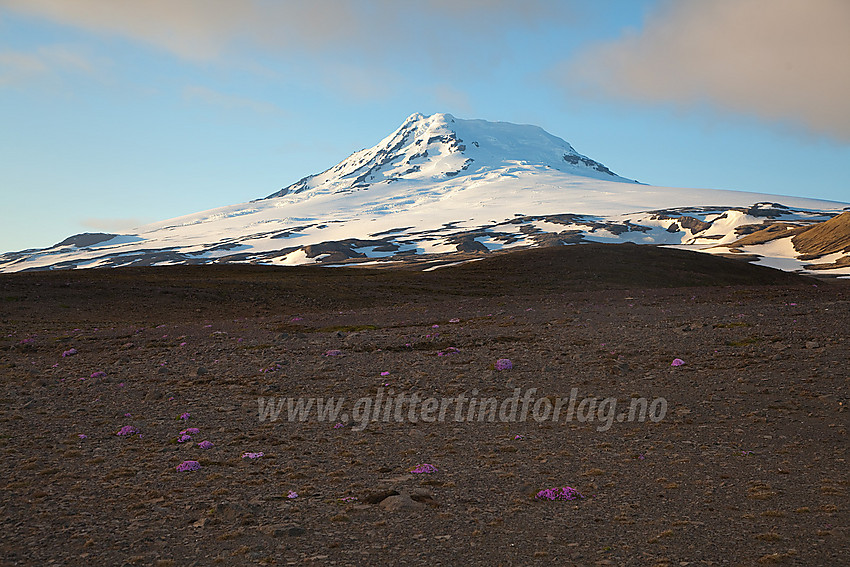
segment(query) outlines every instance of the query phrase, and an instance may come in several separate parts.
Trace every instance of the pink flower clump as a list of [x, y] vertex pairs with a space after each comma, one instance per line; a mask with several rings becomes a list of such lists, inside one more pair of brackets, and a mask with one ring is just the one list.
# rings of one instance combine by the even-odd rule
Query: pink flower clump
[[434, 465], [425, 463], [426, 464], [421, 464], [414, 468], [411, 472], [415, 474], [428, 474], [438, 472], [438, 468]]
[[177, 442], [179, 443], [183, 443], [191, 440], [193, 438], [189, 435], [184, 434], [179, 437], [178, 436]]
[[70, 348], [72, 349], [67, 350], [62, 353], [62, 357], [67, 357], [72, 356], [78, 354], [78, 351], [74, 348]]
[[341, 351], [337, 349], [331, 349], [333, 350], [329, 350], [324, 353], [324, 356], [338, 356], [342, 355], [342, 351]]
[[549, 500], [562, 500], [566, 501], [579, 499], [584, 497], [580, 492], [573, 488], [568, 486], [559, 488], [545, 489], [538, 492], [535, 496], [536, 499]]
[[509, 370], [513, 368], [513, 365], [510, 359], [498, 359], [495, 364], [495, 369], [499, 371], [505, 370]]
[[451, 346], [446, 349], [446, 351], [439, 351], [436, 356], [447, 356], [461, 352], [458, 348]]
[[100, 378], [105, 377], [107, 376], [106, 372], [102, 371], [95, 371], [97, 372], [93, 372], [90, 376], [90, 378]]
[[676, 358], [672, 361], [671, 366], [676, 367], [684, 365], [685, 363], [682, 359], [678, 358]]
[[200, 433], [200, 430], [197, 428], [191, 427], [193, 428], [188, 428], [180, 432], [181, 435], [187, 434], [190, 435], [196, 435]]
[[187, 420], [189, 419], [191, 414], [188, 412], [186, 412], [182, 414], [181, 413], [180, 418], [182, 420]]
[[207, 440], [206, 440], [197, 444], [198, 447], [202, 449], [209, 449], [213, 447], [213, 443]]
[[256, 459], [264, 456], [264, 452], [246, 452], [242, 454], [241, 458], [246, 459]]
[[201, 467], [200, 462], [191, 460], [187, 460], [176, 466], [176, 470], [179, 472], [190, 472], [199, 470]]
[[297, 498], [298, 496], [298, 495], [295, 491], [291, 490], [288, 493], [287, 498], [292, 499]]
[[134, 426], [128, 425], [124, 425], [115, 435], [122, 436], [126, 436], [135, 434], [139, 432]]

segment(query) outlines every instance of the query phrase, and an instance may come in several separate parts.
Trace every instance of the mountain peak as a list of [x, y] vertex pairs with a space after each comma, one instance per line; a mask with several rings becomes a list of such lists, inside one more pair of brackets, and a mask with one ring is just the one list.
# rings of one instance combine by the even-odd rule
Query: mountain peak
[[266, 198], [272, 198], [304, 193], [308, 196], [313, 194], [346, 192], [365, 189], [375, 184], [407, 180], [440, 182], [452, 177], [470, 175], [509, 169], [553, 169], [577, 175], [613, 181], [631, 181], [616, 175], [603, 165], [576, 152], [570, 144], [537, 126], [479, 120], [458, 119], [447, 113], [426, 114], [414, 113], [409, 116], [397, 130], [373, 147], [356, 152], [332, 168], [319, 174], [308, 176]]
[[710, 253], [732, 254], [789, 270], [803, 270], [822, 275], [850, 276], [850, 252], [847, 214], [838, 216], [842, 203], [730, 191], [682, 189], [640, 185], [613, 174], [606, 167], [576, 152], [569, 143], [535, 126], [454, 118], [451, 114], [413, 114], [377, 145], [355, 153], [325, 172], [306, 177], [266, 199], [220, 207], [139, 227], [134, 234], [79, 234], [48, 248], [0, 254], [0, 272], [49, 269], [180, 264], [245, 263], [284, 265], [398, 263], [430, 270], [480, 258], [485, 253], [512, 249], [592, 242], [624, 242], [685, 247]]

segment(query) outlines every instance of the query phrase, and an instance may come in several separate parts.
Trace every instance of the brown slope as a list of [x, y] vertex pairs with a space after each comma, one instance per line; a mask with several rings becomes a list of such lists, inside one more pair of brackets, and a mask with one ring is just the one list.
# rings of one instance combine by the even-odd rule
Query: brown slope
[[781, 238], [785, 238], [790, 236], [799, 234], [810, 227], [796, 225], [785, 223], [775, 223], [766, 226], [766, 227], [746, 235], [727, 246], [732, 247], [736, 247], [750, 245], [757, 245]]
[[850, 211], [841, 214], [827, 221], [812, 226], [800, 232], [793, 237], [792, 241], [797, 251], [801, 254], [800, 259], [808, 260], [836, 252], [850, 252]]

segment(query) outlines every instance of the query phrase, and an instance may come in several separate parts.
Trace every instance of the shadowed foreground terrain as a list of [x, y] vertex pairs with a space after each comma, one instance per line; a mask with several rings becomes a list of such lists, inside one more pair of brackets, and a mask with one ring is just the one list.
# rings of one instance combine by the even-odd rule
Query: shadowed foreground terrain
[[[300, 267], [198, 266], [23, 273], [0, 275], [0, 556], [4, 565], [303, 565], [549, 565], [836, 565], [846, 563], [849, 534], [847, 451], [850, 288], [847, 281], [810, 279], [722, 258], [652, 247], [583, 245], [504, 254], [434, 272]], [[452, 407], [432, 423], [423, 412], [383, 410], [376, 404], [401, 394], [456, 400], [462, 394], [508, 402], [517, 390], [531, 399], [525, 420], [518, 414], [467, 414]], [[290, 421], [286, 398], [344, 398], [336, 418]], [[562, 412], [558, 421], [534, 412], [572, 396], [579, 403], [594, 397], [599, 411]], [[627, 419], [632, 399], [668, 404], [659, 419]], [[537, 491], [571, 486], [584, 496], [567, 502], [535, 499]], [[260, 397], [264, 408], [283, 408], [276, 419], [259, 419]], [[198, 461], [199, 471], [177, 472], [183, 461]], [[498, 359], [511, 359], [512, 369], [495, 370]], [[411, 473], [421, 464], [432, 464], [437, 472]]]

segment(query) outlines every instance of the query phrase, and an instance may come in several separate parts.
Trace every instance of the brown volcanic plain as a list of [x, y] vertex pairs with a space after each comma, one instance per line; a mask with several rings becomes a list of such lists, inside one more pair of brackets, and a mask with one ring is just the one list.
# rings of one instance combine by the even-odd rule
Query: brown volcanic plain
[[[585, 244], [494, 255], [477, 262], [426, 272], [416, 270], [225, 265], [31, 272], [0, 275], [0, 523], [0, 559], [3, 565], [772, 565], [841, 565], [850, 546], [848, 441], [850, 282], [801, 277], [724, 258], [645, 246]], [[361, 430], [356, 422], [298, 421], [258, 419], [258, 399], [345, 396], [347, 412], [358, 398], [401, 392], [441, 398], [477, 391], [478, 398], [510, 399], [515, 389], [537, 388], [535, 397], [617, 398], [618, 414], [635, 398], [665, 398], [668, 408], [661, 421], [615, 421], [603, 432], [600, 421], [455, 421], [451, 411], [444, 422], [377, 421]], [[535, 500], [536, 491], [564, 486], [576, 488], [585, 498], [571, 501]], [[187, 459], [200, 462], [201, 470], [180, 473], [174, 468]], [[431, 475], [409, 472], [424, 462], [438, 467]], [[176, 442], [182, 429], [199, 428], [191, 441]], [[497, 372], [496, 360], [510, 358], [514, 368]], [[123, 426], [135, 427], [142, 435], [116, 436]], [[244, 452], [263, 452], [258, 459], [241, 458]]]

